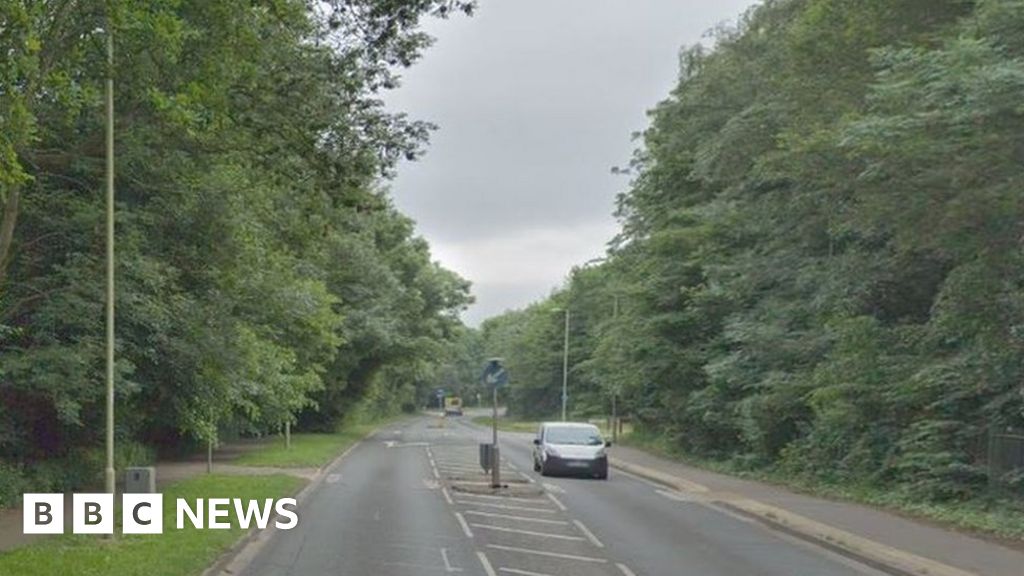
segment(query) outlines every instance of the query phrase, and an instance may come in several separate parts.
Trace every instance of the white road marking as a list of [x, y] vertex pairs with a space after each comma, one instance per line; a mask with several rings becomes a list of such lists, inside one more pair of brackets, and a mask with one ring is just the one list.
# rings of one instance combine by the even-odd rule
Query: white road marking
[[451, 564], [447, 555], [447, 551], [445, 548], [441, 548], [441, 553], [445, 568], [448, 573], [455, 572], [462, 572], [462, 568], [454, 567]]
[[389, 448], [421, 447], [429, 446], [429, 443], [425, 442], [415, 442], [401, 443], [394, 441], [384, 441], [385, 446]]
[[469, 538], [473, 538], [473, 534], [468, 524], [462, 514], [458, 512], [454, 512], [455, 515], [463, 530], [465, 535]]
[[513, 574], [525, 576], [552, 576], [547, 574], [529, 571], [510, 568], [500, 567], [499, 571], [508, 573]]
[[583, 541], [584, 537], [572, 536], [518, 529], [475, 523], [470, 525], [474, 528], [498, 531], [503, 532], [548, 538], [573, 541]]
[[637, 576], [634, 572], [625, 565], [621, 563], [617, 563], [616, 565], [621, 572], [626, 576]]
[[497, 576], [495, 571], [485, 554], [481, 551], [476, 551], [477, 555], [487, 575], [488, 576]]
[[341, 474], [335, 474], [337, 473], [333, 474], [329, 474], [325, 479], [325, 483], [330, 484], [337, 483], [341, 478]]
[[568, 525], [568, 521], [552, 520], [546, 519], [495, 513], [482, 512], [473, 510], [468, 510], [464, 513], [467, 515], [473, 515], [494, 518], [499, 518], [519, 521], [523, 521], [541, 523], [552, 525]]
[[530, 503], [538, 503], [538, 499], [534, 499], [517, 497], [496, 496], [490, 495], [466, 493], [462, 493], [460, 496], [490, 500], [508, 501]]
[[454, 505], [454, 503], [446, 487], [442, 487], [441, 489], [444, 497], [446, 501], [449, 505]]
[[573, 520], [573, 522], [580, 531], [590, 540], [592, 544], [599, 548], [604, 548], [603, 544], [582, 522], [578, 520]]
[[456, 503], [469, 506], [480, 506], [492, 508], [511, 510], [552, 514], [558, 513], [555, 510], [518, 506], [495, 504], [484, 502], [476, 502], [460, 500], [456, 500]]
[[567, 511], [567, 507], [552, 494], [547, 492], [546, 495], [561, 511]]
[[427, 478], [423, 478], [422, 481], [425, 487], [426, 488], [432, 490], [437, 490], [440, 486], [437, 480]]
[[566, 490], [560, 486], [554, 484], [548, 483], [543, 483], [543, 487], [548, 491], [553, 493], [564, 494]]
[[524, 548], [507, 546], [492, 544], [488, 544], [488, 547], [500, 550], [545, 556], [589, 562], [607, 564], [608, 560], [601, 558], [558, 553]]
[[660, 495], [669, 499], [679, 502], [683, 502], [690, 503], [695, 502], [693, 498], [686, 495], [686, 494], [679, 492], [659, 489], [655, 491]]

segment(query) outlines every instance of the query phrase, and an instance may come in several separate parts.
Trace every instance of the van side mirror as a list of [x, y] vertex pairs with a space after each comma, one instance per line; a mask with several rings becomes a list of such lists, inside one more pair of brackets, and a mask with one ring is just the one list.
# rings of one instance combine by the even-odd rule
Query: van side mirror
[[540, 439], [538, 438], [534, 438], [533, 440], [533, 444], [539, 446], [541, 443]]

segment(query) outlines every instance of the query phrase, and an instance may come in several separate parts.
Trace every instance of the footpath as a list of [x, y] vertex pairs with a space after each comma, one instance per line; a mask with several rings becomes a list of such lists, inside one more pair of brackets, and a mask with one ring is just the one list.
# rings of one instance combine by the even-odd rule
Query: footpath
[[[212, 470], [214, 474], [255, 476], [262, 475], [285, 474], [310, 480], [317, 474], [318, 468], [287, 468], [243, 466], [230, 463], [244, 453], [260, 446], [254, 442], [240, 442], [221, 445], [214, 453]], [[182, 480], [207, 474], [206, 454], [198, 454], [186, 460], [160, 461], [155, 464], [156, 482], [158, 488]], [[23, 533], [22, 518], [22, 507], [0, 509], [0, 553], [33, 543], [49, 536], [45, 535], [27, 535]], [[72, 510], [71, 493], [66, 493], [64, 510]], [[66, 531], [70, 531], [71, 521], [70, 514], [65, 514]]]
[[867, 506], [804, 495], [773, 485], [710, 472], [626, 446], [617, 446], [612, 449], [611, 465], [619, 470], [642, 478], [664, 488], [666, 495], [682, 501], [701, 502], [751, 521], [756, 521], [795, 537], [857, 559], [891, 574], [924, 576], [1021, 576], [1024, 572], [1024, 541], [1018, 549], [1006, 546]]

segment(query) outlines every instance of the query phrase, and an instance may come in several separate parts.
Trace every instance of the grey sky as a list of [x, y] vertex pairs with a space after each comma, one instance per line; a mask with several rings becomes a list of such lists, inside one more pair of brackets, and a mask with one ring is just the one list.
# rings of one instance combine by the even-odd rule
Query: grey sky
[[438, 41], [418, 64], [404, 74], [403, 86], [386, 98], [392, 108], [440, 125], [423, 160], [403, 165], [392, 189], [398, 207], [417, 221], [419, 232], [431, 242], [435, 258], [473, 282], [477, 302], [464, 317], [469, 324], [539, 299], [561, 284], [570, 268], [602, 254], [618, 227], [612, 215], [616, 194], [627, 188], [627, 178], [610, 174], [611, 167], [626, 165], [635, 147], [630, 135], [647, 126], [645, 112], [667, 96], [676, 81], [679, 48], [701, 41], [704, 32], [718, 23], [735, 20], [754, 0], [481, 0], [475, 17], [428, 22], [426, 28]]

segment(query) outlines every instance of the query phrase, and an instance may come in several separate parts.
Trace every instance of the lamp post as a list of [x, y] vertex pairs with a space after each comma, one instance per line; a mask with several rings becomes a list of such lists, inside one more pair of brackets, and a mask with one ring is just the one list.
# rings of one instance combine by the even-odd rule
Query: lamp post
[[106, 342], [106, 452], [105, 485], [106, 492], [113, 494], [115, 490], [114, 447], [114, 372], [115, 368], [114, 347], [115, 342], [114, 323], [115, 288], [114, 233], [114, 84], [113, 75], [114, 52], [113, 37], [113, 22], [108, 19], [107, 28], [106, 131], [106, 272], [107, 279]]
[[569, 342], [570, 318], [570, 310], [567, 306], [566, 308], [556, 308], [552, 312], [564, 312], [564, 336], [563, 359], [563, 372], [561, 402], [561, 419], [563, 422], [567, 420], [567, 406], [568, 394], [567, 390], [568, 372]]

